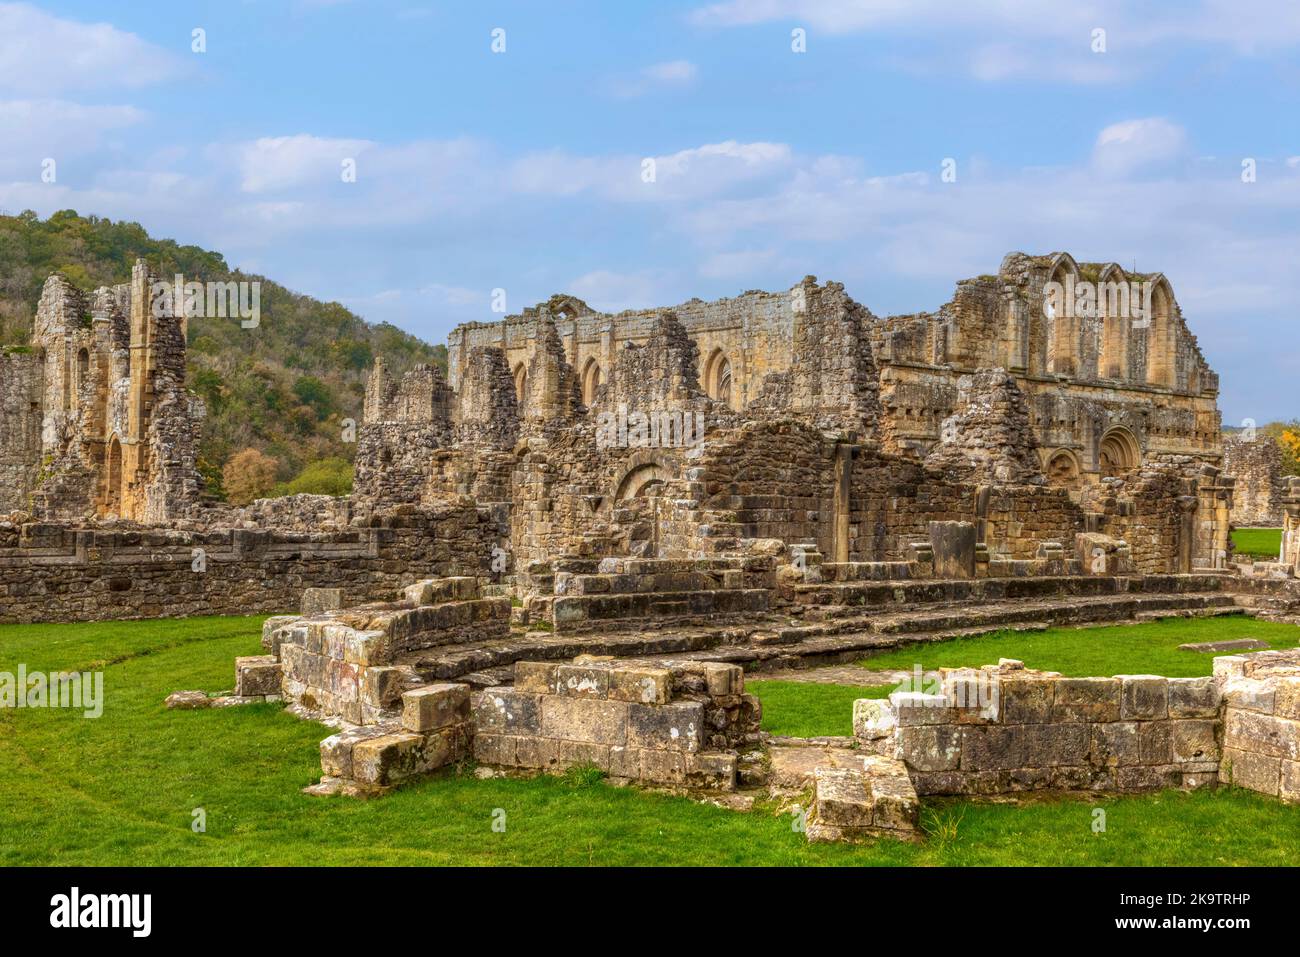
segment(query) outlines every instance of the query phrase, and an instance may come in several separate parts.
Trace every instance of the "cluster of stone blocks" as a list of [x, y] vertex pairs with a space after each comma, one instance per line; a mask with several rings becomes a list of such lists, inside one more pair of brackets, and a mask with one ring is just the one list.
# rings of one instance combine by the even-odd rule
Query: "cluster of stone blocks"
[[594, 765], [615, 778], [666, 786], [686, 786], [730, 790], [736, 785], [737, 746], [757, 742], [761, 711], [757, 699], [745, 693], [742, 668], [718, 663], [687, 663], [673, 667], [583, 656], [571, 663], [516, 662], [514, 687], [488, 687], [476, 699], [472, 715], [475, 728], [474, 756], [481, 762], [512, 768], [559, 770], [576, 765]]
[[400, 717], [377, 725], [350, 728], [323, 740], [320, 746], [323, 777], [321, 782], [308, 790], [313, 793], [334, 793], [340, 791], [363, 794], [382, 793], [384, 789], [470, 757], [474, 731], [470, 718], [470, 688], [464, 684], [439, 683], [420, 687], [402, 694]]
[[1225, 707], [1224, 718], [1223, 776], [1233, 784], [1277, 797], [1289, 802], [1300, 802], [1300, 650], [1258, 652], [1246, 655], [1218, 657], [1214, 663], [1215, 677], [1222, 681]]
[[[401, 694], [423, 682], [413, 668], [399, 660], [402, 656], [437, 646], [508, 636], [510, 625], [510, 599], [503, 597], [481, 597], [478, 580], [471, 576], [424, 580], [405, 588], [400, 602], [363, 605], [345, 611], [323, 610], [313, 617], [280, 617], [269, 619], [264, 627], [264, 644], [282, 662], [284, 695], [294, 704], [360, 725], [382, 724], [401, 704]], [[309, 594], [311, 608], [327, 604], [331, 596]]]
[[918, 835], [919, 801], [905, 765], [900, 760], [878, 755], [863, 755], [861, 768], [817, 767], [814, 772], [814, 801], [804, 834], [810, 842], [854, 841], [866, 838], [888, 837], [900, 840], [912, 840]]
[[1043, 789], [1131, 792], [1173, 787], [1194, 788], [1217, 783], [1221, 750], [1220, 692], [1214, 678], [1168, 678], [1150, 675], [1074, 678], [1026, 669], [1018, 661], [977, 669], [939, 669], [940, 689], [895, 692], [886, 700], [861, 699], [854, 704], [854, 732], [868, 750], [903, 760], [919, 794], [990, 794]]

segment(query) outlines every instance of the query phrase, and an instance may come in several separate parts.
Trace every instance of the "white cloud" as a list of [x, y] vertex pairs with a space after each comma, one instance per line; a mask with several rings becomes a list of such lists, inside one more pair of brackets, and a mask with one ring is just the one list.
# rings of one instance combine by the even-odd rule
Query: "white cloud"
[[[1084, 84], [1114, 81], [1160, 65], [1156, 54], [1187, 45], [1223, 49], [1240, 56], [1269, 56], [1300, 45], [1300, 6], [1292, 0], [1256, 0], [1247, 7], [1238, 0], [1196, 0], [1164, 6], [1142, 4], [1138, 10], [1120, 0], [1082, 0], [1049, 4], [1032, 0], [820, 0], [725, 0], [693, 9], [688, 20], [701, 27], [732, 28], [777, 23], [808, 28], [810, 52], [821, 34], [829, 37], [866, 32], [920, 38], [922, 51], [894, 61], [910, 71], [948, 72], [955, 62], [976, 78], [989, 83], [1025, 77]], [[1108, 49], [1102, 54], [1092, 52], [1093, 29], [1105, 29]]]
[[648, 270], [633, 272], [620, 272], [608, 270], [596, 270], [580, 276], [567, 285], [566, 290], [600, 311], [617, 312], [632, 309], [646, 309], [675, 301], [678, 297], [670, 289], [674, 285], [666, 271]]
[[616, 78], [610, 85], [610, 91], [614, 96], [622, 98], [633, 98], [643, 96], [658, 90], [683, 89], [691, 86], [699, 73], [696, 65], [686, 60], [674, 60], [655, 64], [643, 69], [633, 77]]
[[0, 3], [0, 73], [8, 90], [46, 96], [68, 90], [97, 90], [107, 87], [135, 87], [161, 82], [182, 71], [182, 62], [177, 55], [105, 23], [84, 23], [54, 16], [26, 3]]
[[4, 146], [0, 153], [0, 173], [20, 178], [40, 179], [41, 164], [47, 157], [69, 170], [64, 160], [83, 156], [102, 149], [109, 135], [142, 122], [145, 114], [132, 106], [87, 106], [60, 100], [0, 100], [0, 141]]
[[324, 138], [303, 134], [293, 136], [265, 137], [239, 146], [237, 154], [241, 175], [241, 189], [246, 192], [257, 193], [312, 184], [341, 183], [344, 160], [356, 160], [375, 144], [365, 140]]
[[1155, 117], [1124, 121], [1104, 128], [1097, 137], [1093, 153], [1093, 163], [1097, 169], [1108, 174], [1127, 175], [1142, 169], [1170, 161], [1184, 154], [1187, 146], [1186, 132], [1182, 127], [1163, 118]]

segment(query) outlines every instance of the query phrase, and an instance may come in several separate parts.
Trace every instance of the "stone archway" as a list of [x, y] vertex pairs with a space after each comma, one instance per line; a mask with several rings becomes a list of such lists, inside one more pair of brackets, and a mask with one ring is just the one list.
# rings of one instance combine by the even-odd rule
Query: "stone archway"
[[705, 392], [712, 398], [732, 407], [733, 375], [731, 363], [721, 348], [716, 348], [709, 356], [702, 371], [701, 382]]
[[525, 364], [521, 362], [515, 368], [513, 377], [519, 412], [522, 413], [526, 405], [527, 398], [528, 378], [527, 368]]
[[1121, 477], [1141, 466], [1141, 453], [1139, 444], [1131, 432], [1124, 428], [1115, 428], [1110, 430], [1103, 436], [1098, 455], [1099, 471], [1103, 477]]
[[635, 498], [643, 498], [657, 494], [667, 480], [671, 477], [669, 471], [657, 462], [652, 461], [636, 465], [625, 474], [618, 484], [614, 499], [616, 503]]
[[592, 406], [596, 400], [597, 392], [602, 382], [603, 375], [601, 367], [595, 358], [590, 358], [585, 365], [580, 379], [583, 402], [588, 407]]
[[1078, 458], [1072, 451], [1063, 449], [1057, 451], [1050, 456], [1045, 471], [1048, 482], [1051, 486], [1069, 489], [1075, 489], [1079, 487], [1082, 472]]

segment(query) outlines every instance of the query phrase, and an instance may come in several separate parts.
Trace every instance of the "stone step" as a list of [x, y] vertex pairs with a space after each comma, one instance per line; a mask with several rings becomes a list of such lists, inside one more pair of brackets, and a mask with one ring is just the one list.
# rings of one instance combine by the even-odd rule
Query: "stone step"
[[1002, 632], [1041, 631], [1053, 627], [1132, 621], [1139, 613], [1167, 617], [1186, 609], [1229, 614], [1243, 612], [1231, 605], [1231, 596], [1196, 593], [1073, 599], [1069, 601], [1004, 603], [936, 612], [933, 608], [881, 616], [833, 620], [828, 633], [815, 633], [792, 623], [769, 619], [719, 627], [681, 626], [660, 631], [559, 634], [532, 632], [519, 637], [406, 656], [399, 663], [411, 665], [426, 681], [460, 678], [482, 672], [484, 682], [510, 677], [503, 670], [518, 660], [562, 660], [585, 654], [687, 661], [713, 661], [738, 664], [752, 671], [852, 662], [877, 653], [924, 642], [945, 641]]
[[708, 591], [665, 592], [557, 596], [553, 603], [552, 620], [556, 633], [572, 633], [594, 628], [645, 627], [654, 619], [682, 623], [713, 620], [720, 616], [726, 617], [767, 613], [772, 592], [765, 589], [719, 589]]
[[720, 569], [716, 571], [682, 570], [647, 573], [617, 573], [590, 575], [560, 576], [555, 583], [555, 595], [560, 596], [657, 593], [684, 593], [725, 589], [739, 589], [743, 587], [743, 572], [738, 569]]
[[1056, 597], [1165, 593], [1221, 592], [1222, 577], [1218, 575], [1192, 574], [1132, 578], [1120, 576], [1047, 576], [1011, 578], [901, 580], [892, 582], [842, 582], [794, 584], [791, 594], [795, 602], [806, 605], [835, 605], [855, 607], [875, 607], [891, 605], [1045, 599]]
[[881, 634], [901, 634], [977, 626], [994, 626], [1035, 619], [1061, 624], [1069, 624], [1079, 621], [1133, 620], [1145, 612], [1167, 617], [1172, 614], [1191, 609], [1224, 608], [1237, 611], [1230, 595], [1213, 595], [1129, 596], [1065, 599], [1049, 602], [1006, 603], [935, 611], [918, 611], [889, 616], [875, 621], [872, 629]]

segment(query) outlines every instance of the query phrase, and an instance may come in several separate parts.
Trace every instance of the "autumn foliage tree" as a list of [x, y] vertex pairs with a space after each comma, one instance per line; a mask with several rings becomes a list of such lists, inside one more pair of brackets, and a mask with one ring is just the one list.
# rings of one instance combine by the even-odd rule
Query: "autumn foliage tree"
[[246, 504], [257, 498], [265, 496], [275, 486], [279, 462], [268, 455], [251, 447], [234, 454], [222, 470], [222, 483], [229, 502], [238, 505]]

